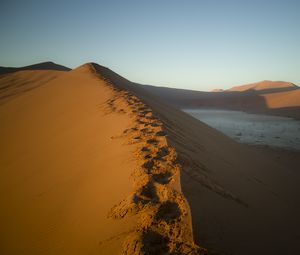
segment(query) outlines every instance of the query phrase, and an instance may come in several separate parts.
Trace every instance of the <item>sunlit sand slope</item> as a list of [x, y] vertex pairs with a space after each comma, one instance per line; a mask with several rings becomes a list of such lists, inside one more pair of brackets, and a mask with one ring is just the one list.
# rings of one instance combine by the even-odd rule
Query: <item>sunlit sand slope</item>
[[[131, 156], [136, 146], [127, 146], [124, 138], [112, 139], [111, 137], [121, 134], [131, 124], [132, 120], [124, 114], [113, 112], [107, 113], [106, 102], [116, 93], [106, 86], [104, 82], [94, 77], [89, 70], [82, 68], [66, 74], [48, 84], [31, 91], [7, 103], [0, 108], [1, 129], [1, 154], [0, 193], [1, 209], [0, 214], [1, 236], [1, 254], [114, 254], [119, 253], [125, 233], [132, 230], [136, 223], [134, 217], [118, 221], [107, 218], [109, 210], [117, 203], [124, 198], [124, 194], [132, 192], [133, 184], [130, 177], [137, 164]], [[109, 239], [108, 246], [104, 241]]]
[[20, 71], [3, 75], [0, 75], [0, 105], [5, 103], [33, 89], [43, 85], [51, 81], [56, 78], [65, 73], [61, 71], [45, 70], [37, 70], [33, 71], [31, 70], [29, 71]]
[[202, 250], [193, 243], [190, 211], [187, 203], [181, 192], [180, 177], [181, 166], [177, 162], [176, 151], [168, 144], [162, 123], [140, 99], [120, 87], [116, 87], [97, 72], [93, 65], [88, 64], [63, 74], [43, 86], [37, 87], [38, 79], [31, 79], [30, 86], [35, 88], [2, 105], [0, 111], [1, 127], [0, 186], [1, 192], [0, 196], [1, 254], [164, 254], [168, 253], [195, 254]]

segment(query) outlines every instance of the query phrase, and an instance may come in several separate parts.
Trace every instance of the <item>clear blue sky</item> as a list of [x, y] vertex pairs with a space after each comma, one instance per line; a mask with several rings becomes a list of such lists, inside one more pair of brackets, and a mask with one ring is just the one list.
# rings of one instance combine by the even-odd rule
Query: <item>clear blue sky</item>
[[110, 68], [129, 79], [140, 83], [203, 90], [210, 90], [214, 88], [226, 88], [236, 85], [268, 79], [290, 81], [300, 85], [300, 0], [197, 0], [193, 1], [185, 0], [141, 0], [73, 1], [41, 0], [37, 1], [27, 0], [2, 0], [0, 4], [0, 66], [21, 66], [44, 61], [53, 61], [73, 68], [87, 62], [93, 61]]

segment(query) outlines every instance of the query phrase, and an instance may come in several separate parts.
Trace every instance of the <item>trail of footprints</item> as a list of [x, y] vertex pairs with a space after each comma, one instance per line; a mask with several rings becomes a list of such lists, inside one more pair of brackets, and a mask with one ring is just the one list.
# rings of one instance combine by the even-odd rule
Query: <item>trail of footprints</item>
[[133, 119], [133, 126], [125, 130], [121, 136], [126, 136], [128, 144], [137, 144], [138, 149], [134, 154], [140, 163], [140, 167], [134, 170], [132, 174], [135, 192], [113, 207], [109, 213], [108, 217], [117, 219], [126, 217], [134, 214], [138, 214], [138, 223], [136, 229], [128, 235], [123, 245], [123, 254], [130, 255], [140, 254], [151, 255], [170, 254], [174, 255], [179, 254], [200, 254], [200, 248], [194, 244], [189, 224], [186, 219], [188, 212], [186, 201], [182, 193], [174, 188], [174, 181], [179, 175], [180, 166], [177, 162], [177, 158], [175, 150], [168, 145], [161, 121], [153, 114], [152, 110], [143, 103], [135, 96], [124, 90], [111, 86], [116, 93], [114, 97], [107, 101], [108, 111], [112, 111], [127, 114]]

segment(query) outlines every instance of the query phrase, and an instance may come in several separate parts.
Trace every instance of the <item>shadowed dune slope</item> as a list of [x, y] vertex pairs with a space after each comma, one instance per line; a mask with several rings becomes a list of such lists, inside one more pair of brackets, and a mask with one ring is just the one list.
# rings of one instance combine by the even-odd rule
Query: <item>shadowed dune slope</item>
[[178, 154], [178, 159], [183, 167], [181, 174], [181, 181], [182, 189], [191, 207], [194, 235], [197, 242], [220, 254], [295, 254], [300, 252], [298, 244], [300, 236], [299, 226], [300, 222], [298, 217], [300, 210], [298, 202], [299, 198], [299, 185], [300, 177], [298, 172], [288, 170], [283, 166], [278, 165], [266, 155], [257, 152], [232, 140], [197, 120], [165, 103], [143, 86], [132, 83], [106, 68], [94, 65], [99, 74], [118, 86], [127, 89], [140, 98], [150, 107], [163, 123], [167, 134], [167, 139], [170, 145], [174, 146]]
[[67, 67], [51, 62], [42, 62], [42, 63], [21, 67], [0, 67], [0, 75], [14, 72], [28, 70], [47, 70], [66, 71], [70, 71], [71, 69]]

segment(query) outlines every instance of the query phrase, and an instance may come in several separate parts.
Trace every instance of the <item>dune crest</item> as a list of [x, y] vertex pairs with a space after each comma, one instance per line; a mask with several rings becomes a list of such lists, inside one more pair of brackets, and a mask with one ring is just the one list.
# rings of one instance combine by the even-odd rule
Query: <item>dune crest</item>
[[138, 160], [140, 167], [134, 170], [132, 176], [134, 183], [134, 192], [130, 194], [111, 209], [108, 217], [118, 219], [137, 214], [138, 216], [138, 222], [135, 230], [128, 235], [123, 245], [123, 253], [128, 255], [141, 254], [167, 254], [171, 253], [190, 254], [198, 254], [200, 249], [193, 240], [190, 211], [186, 200], [181, 192], [180, 177], [181, 166], [177, 163], [177, 156], [174, 148], [170, 147], [165, 137], [166, 133], [163, 129], [163, 123], [153, 114], [152, 110], [141, 101], [138, 97], [123, 89], [116, 87], [95, 68], [95, 64], [87, 64], [79, 68], [92, 71], [101, 79], [106, 79], [106, 82], [116, 94], [106, 102], [110, 111], [129, 115], [132, 120], [133, 125], [125, 130], [122, 136], [127, 138], [128, 143], [138, 145], [136, 150], [133, 156]]

